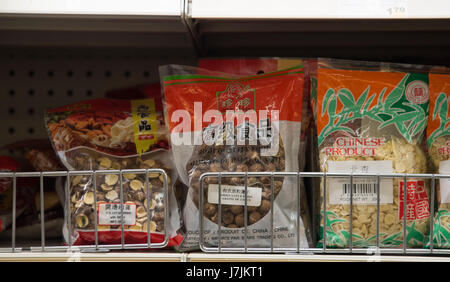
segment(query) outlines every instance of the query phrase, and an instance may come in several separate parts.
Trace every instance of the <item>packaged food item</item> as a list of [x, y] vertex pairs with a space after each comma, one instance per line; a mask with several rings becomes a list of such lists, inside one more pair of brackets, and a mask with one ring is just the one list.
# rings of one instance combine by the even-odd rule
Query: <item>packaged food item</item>
[[[66, 213], [70, 213], [72, 234], [68, 234], [68, 227], [64, 227], [64, 235], [67, 243], [70, 235], [72, 244], [79, 245], [93, 244], [95, 237], [95, 195], [97, 202], [97, 227], [99, 244], [116, 244], [122, 241], [121, 226], [125, 229], [123, 241], [127, 244], [147, 243], [147, 230], [151, 232], [151, 243], [161, 243], [165, 241], [164, 230], [170, 236], [168, 246], [176, 245], [178, 241], [179, 218], [172, 185], [177, 181], [177, 176], [167, 139], [167, 129], [163, 120], [162, 105], [153, 99], [128, 100], [106, 99], [89, 100], [46, 111], [46, 123], [52, 143], [63, 164], [69, 170], [163, 169], [166, 173], [169, 190], [167, 199], [165, 199], [164, 178], [161, 173], [149, 173], [148, 177], [143, 173], [96, 173], [95, 180], [91, 174], [71, 176], [69, 180], [70, 189], [70, 206], [66, 208]], [[170, 214], [170, 218], [165, 218], [166, 211]], [[164, 205], [167, 200], [170, 206]]]
[[159, 106], [162, 105], [161, 86], [159, 82], [155, 83], [149, 84], [143, 84], [130, 87], [115, 89], [109, 90], [105, 92], [105, 98], [116, 99], [135, 100], [142, 99], [151, 98], [155, 100], [155, 104]]
[[[13, 218], [12, 216], [13, 212], [13, 178], [9, 177], [2, 177], [0, 180], [0, 233], [2, 233], [10, 228]], [[36, 189], [37, 180], [30, 178], [16, 178], [16, 218], [20, 216], [34, 200], [35, 195], [37, 190]], [[7, 156], [0, 156], [0, 172], [16, 172], [21, 170], [20, 165], [18, 161], [11, 157]]]
[[0, 150], [8, 150], [14, 152], [20, 152], [20, 154], [14, 153], [21, 165], [23, 171], [56, 171], [65, 170], [54, 151], [51, 144], [48, 139], [26, 139], [3, 146]]
[[[427, 140], [428, 150], [431, 162], [431, 172], [438, 174], [450, 174], [450, 133], [449, 122], [450, 124], [449, 111], [450, 83], [450, 73], [447, 69], [446, 73], [430, 73], [429, 77], [430, 91], [430, 108], [427, 131]], [[450, 185], [450, 178], [442, 178], [436, 181], [436, 188], [437, 210], [435, 214], [433, 229], [433, 247], [440, 248], [450, 248]]]
[[[272, 234], [274, 247], [295, 247], [299, 234], [301, 247], [308, 247], [308, 208], [305, 197], [301, 197], [301, 207], [297, 207], [299, 198], [297, 177], [260, 176], [247, 178], [247, 194], [245, 194], [245, 177], [221, 177], [221, 196], [219, 200], [219, 177], [207, 177], [202, 184], [204, 194], [200, 194], [199, 181], [201, 175], [206, 172], [281, 172], [298, 171], [302, 112], [302, 101], [304, 74], [301, 65], [285, 70], [243, 77], [186, 66], [169, 65], [160, 67], [161, 80], [164, 84], [165, 112], [170, 131], [170, 140], [178, 172], [183, 183], [189, 187], [183, 213], [186, 234], [178, 249], [185, 251], [199, 249], [200, 214], [202, 209], [203, 236], [206, 246], [218, 246], [219, 222], [221, 229], [221, 247], [270, 247]], [[219, 220], [219, 201], [222, 205], [220, 222]], [[300, 208], [300, 217], [297, 225], [297, 212]], [[271, 230], [271, 217], [273, 213], [273, 230]], [[200, 195], [204, 197], [200, 208]], [[270, 186], [273, 180], [273, 192]], [[247, 230], [243, 227], [247, 221]]]
[[305, 161], [306, 139], [311, 127], [312, 115], [309, 96], [310, 91], [309, 86], [309, 76], [312, 60], [304, 60], [300, 58], [282, 58], [274, 57], [268, 58], [262, 57], [264, 58], [204, 58], [198, 60], [199, 73], [202, 74], [202, 69], [242, 76], [248, 76], [259, 75], [299, 66], [300, 65], [304, 65], [304, 81], [302, 109], [302, 126], [300, 138], [300, 142], [299, 162], [300, 160], [299, 170], [304, 172], [306, 164]]
[[[428, 74], [417, 66], [394, 65], [366, 62], [319, 59], [315, 78], [317, 86], [312, 97], [317, 97], [316, 112], [317, 138], [321, 171], [333, 173], [386, 173], [427, 173], [427, 163], [424, 151], [424, 135], [427, 121], [429, 97]], [[406, 185], [403, 177], [397, 178], [380, 177], [379, 187], [376, 177], [354, 177], [352, 184], [349, 177], [328, 177], [326, 183], [326, 194], [324, 195], [324, 182], [321, 183], [321, 226], [319, 247], [323, 247], [323, 233], [325, 233], [327, 247], [348, 247], [350, 243], [350, 231], [353, 232], [352, 241], [353, 247], [362, 247], [375, 246], [377, 238], [377, 190], [380, 196], [379, 225], [379, 242], [381, 247], [399, 247], [403, 245], [403, 230], [404, 210], [406, 209], [407, 247], [421, 247], [425, 244], [430, 225], [429, 184], [426, 179], [416, 178], [407, 178]], [[350, 219], [350, 197], [352, 193], [353, 217]], [[326, 211], [322, 208], [326, 198]], [[406, 187], [406, 202], [404, 196]]]
[[[5, 158], [16, 167], [13, 171], [24, 171], [28, 172], [39, 171], [59, 171], [63, 169], [48, 139], [27, 139], [8, 144], [0, 148], [0, 151], [7, 153], [11, 156]], [[41, 235], [40, 185], [38, 177], [17, 177], [17, 194], [16, 198], [18, 201], [16, 216], [16, 229], [15, 236], [17, 240], [21, 239], [26, 240], [40, 239]], [[61, 237], [61, 230], [64, 218], [62, 205], [63, 199], [63, 195], [59, 195], [57, 190], [61, 177], [44, 177], [43, 181], [44, 199], [45, 206], [44, 209], [45, 234], [46, 238], [57, 238]], [[12, 191], [11, 186], [12, 178], [5, 178], [8, 182], [8, 190], [2, 199], [2, 206], [5, 207], [5, 212], [10, 216], [12, 212]], [[5, 226], [0, 236], [0, 240], [10, 240], [12, 235], [10, 224]], [[11, 219], [7, 222], [11, 223]]]

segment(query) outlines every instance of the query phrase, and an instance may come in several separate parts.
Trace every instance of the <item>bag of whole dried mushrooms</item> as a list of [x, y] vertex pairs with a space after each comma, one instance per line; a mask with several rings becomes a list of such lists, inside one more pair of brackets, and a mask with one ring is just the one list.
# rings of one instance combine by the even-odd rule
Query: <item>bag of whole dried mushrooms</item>
[[[271, 179], [270, 175], [244, 177], [245, 172], [298, 171], [302, 112], [302, 99], [304, 76], [302, 65], [259, 75], [243, 76], [218, 72], [188, 66], [168, 65], [160, 67], [160, 74], [165, 96], [165, 112], [170, 132], [170, 140], [180, 178], [188, 187], [187, 199], [183, 212], [183, 220], [186, 230], [185, 237], [179, 248], [183, 251], [198, 249], [200, 240], [207, 247], [219, 247], [219, 240], [221, 248], [270, 248], [272, 239], [274, 248], [296, 247], [298, 242], [302, 248], [309, 246], [307, 205], [305, 197], [299, 197], [297, 177], [285, 177], [275, 176]], [[217, 175], [204, 178], [202, 184], [202, 193], [200, 193], [200, 176], [206, 172], [240, 172], [241, 176], [222, 177], [219, 196], [219, 179]], [[219, 214], [219, 202], [222, 207]]]
[[[427, 122], [429, 98], [428, 81], [428, 74], [423, 66], [362, 62], [328, 59], [319, 59], [317, 70], [313, 77], [316, 101], [315, 108], [320, 169], [324, 172], [333, 173], [368, 173], [372, 174], [413, 173], [427, 173], [424, 136]], [[330, 177], [326, 177], [326, 188], [322, 178], [321, 185], [320, 210], [321, 218], [320, 222], [319, 247], [323, 247], [325, 235], [326, 246], [334, 248], [354, 247], [363, 247], [377, 246], [377, 203], [379, 199], [379, 247], [403, 247], [404, 218], [406, 215], [406, 243], [408, 247], [422, 247], [428, 241], [430, 221], [430, 194], [428, 180], [408, 177], [405, 184], [404, 177], [380, 177], [378, 186], [377, 177]], [[350, 211], [354, 215], [350, 219]]]
[[[65, 207], [66, 223], [63, 230], [65, 241], [77, 245], [93, 245], [96, 239], [95, 229], [99, 245], [120, 244], [122, 240], [126, 244], [148, 244], [148, 232], [150, 232], [150, 242], [171, 246], [177, 244], [181, 237], [177, 233], [180, 224], [177, 206], [172, 189], [177, 177], [168, 143], [167, 130], [163, 118], [161, 102], [156, 103], [155, 99], [121, 100], [104, 98], [84, 101], [70, 105], [48, 110], [45, 117], [47, 129], [54, 148], [65, 167], [69, 170], [88, 170], [163, 169], [167, 175], [168, 192], [164, 188], [165, 176], [161, 173], [141, 173], [107, 173], [97, 172], [94, 179], [93, 174], [73, 175], [68, 179], [70, 204]], [[66, 225], [70, 215], [70, 228]]]

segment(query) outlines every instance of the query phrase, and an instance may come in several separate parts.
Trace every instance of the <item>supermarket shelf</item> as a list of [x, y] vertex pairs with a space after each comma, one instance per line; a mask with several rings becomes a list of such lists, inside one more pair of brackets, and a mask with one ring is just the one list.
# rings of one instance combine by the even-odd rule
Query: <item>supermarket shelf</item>
[[108, 1], [106, 5], [104, 0], [100, 0], [82, 1], [64, 0], [3, 0], [0, 6], [0, 13], [21, 13], [50, 14], [76, 14], [113, 15], [129, 15], [172, 16], [179, 16], [181, 13], [181, 0], [154, 0], [150, 1], [142, 0], [114, 1]]
[[54, 262], [118, 262], [122, 261], [127, 262], [178, 262], [182, 261], [183, 254], [179, 253], [141, 253], [125, 252], [103, 253], [91, 253], [69, 252], [54, 253], [52, 252], [21, 252], [17, 253], [0, 253], [0, 262], [31, 262], [35, 261]]
[[[446, 51], [450, 45], [450, 20], [450, 2], [442, 0], [421, 1], [417, 0], [365, 1], [339, 0], [327, 0], [305, 1], [284, 0], [276, 1], [265, 0], [261, 1], [243, 1], [193, 0], [188, 13], [192, 20], [195, 31], [201, 39], [203, 53], [207, 56], [280, 56], [327, 57], [416, 63], [425, 64], [445, 64], [450, 62], [450, 55]], [[388, 10], [397, 7], [404, 7], [404, 13], [388, 15]], [[372, 7], [375, 2], [377, 7]]]
[[202, 50], [209, 56], [278, 56], [327, 57], [370, 60], [375, 61], [389, 61], [409, 63], [432, 64], [444, 64], [450, 62], [450, 55], [446, 51], [450, 45], [450, 21], [442, 19], [300, 19], [289, 20], [285, 19], [209, 19], [193, 18], [194, 24], [197, 32], [202, 40]]
[[231, 262], [235, 263], [240, 262], [450, 262], [450, 257], [412, 256], [382, 256], [360, 255], [323, 255], [281, 254], [277, 255], [273, 254], [263, 254], [259, 255], [245, 254], [216, 254], [194, 253], [179, 253], [163, 252], [159, 253], [137, 252], [90, 253], [68, 252], [60, 253], [38, 252], [20, 252], [16, 253], [0, 253], [0, 262], [28, 262], [32, 261], [63, 262], [161, 262]]
[[263, 254], [259, 255], [243, 254], [210, 254], [190, 253], [187, 257], [190, 262], [210, 262], [214, 261], [229, 262], [246, 262], [250, 261], [255, 262], [421, 262], [425, 261], [430, 262], [450, 262], [450, 258], [442, 257], [408, 256], [392, 256], [354, 255], [332, 255], [288, 254]]
[[195, 54], [194, 44], [183, 15], [185, 8], [185, 0], [162, 0], [148, 1], [142, 0], [118, 1], [108, 2], [107, 6], [103, 0], [87, 1], [76, 1], [66, 0], [62, 1], [46, 0], [17, 1], [8, 0], [0, 2], [0, 46], [15, 47], [91, 48], [142, 48], [154, 50], [155, 55], [174, 54], [184, 53], [191, 56]]
[[450, 3], [446, 0], [431, 0], [427, 1], [415, 0], [392, 0], [388, 1], [382, 0], [318, 0], [314, 1], [280, 0], [276, 1], [270, 0], [252, 0], [248, 1], [230, 0], [225, 1], [215, 0], [192, 0], [192, 14], [193, 18], [212, 19], [311, 19], [356, 18], [425, 18], [429, 19], [434, 18], [446, 18], [450, 17]]

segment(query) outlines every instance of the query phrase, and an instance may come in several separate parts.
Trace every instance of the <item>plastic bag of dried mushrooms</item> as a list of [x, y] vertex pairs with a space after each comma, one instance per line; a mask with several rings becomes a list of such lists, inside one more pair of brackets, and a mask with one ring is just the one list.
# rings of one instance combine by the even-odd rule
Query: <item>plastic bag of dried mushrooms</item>
[[[348, 174], [355, 173], [387, 174], [398, 173], [427, 173], [424, 136], [427, 121], [429, 100], [428, 75], [421, 66], [349, 61], [328, 59], [319, 59], [317, 71], [313, 76], [315, 108], [320, 167], [323, 172]], [[375, 246], [377, 242], [377, 203], [379, 190], [379, 243], [381, 247], [403, 247], [403, 224], [406, 209], [406, 242], [408, 247], [422, 247], [426, 242], [430, 223], [429, 180], [408, 177], [405, 183], [404, 177], [381, 177], [378, 186], [376, 177], [353, 177], [352, 184], [350, 177], [344, 177], [327, 177], [325, 186], [322, 178], [321, 187], [320, 209], [321, 217], [318, 247], [323, 247], [325, 235], [326, 246], [340, 248], [352, 246], [361, 248]], [[353, 214], [350, 219], [351, 209]]]
[[[298, 171], [302, 112], [302, 97], [304, 77], [303, 69], [301, 65], [288, 69], [251, 76], [240, 76], [186, 66], [168, 65], [159, 68], [165, 96], [165, 112], [170, 132], [170, 140], [180, 178], [188, 187], [187, 199], [183, 212], [183, 221], [187, 232], [179, 248], [183, 251], [198, 249], [201, 240], [204, 247], [218, 247], [220, 238], [220, 248], [277, 248], [296, 247], [298, 243], [303, 248], [308, 246], [308, 210], [306, 200], [295, 177], [248, 176], [245, 181], [244, 172]], [[221, 177], [220, 192], [218, 175], [204, 178], [200, 190], [200, 176], [206, 172], [240, 172], [241, 176], [233, 175]], [[221, 207], [219, 214], [219, 202]]]
[[[100, 245], [119, 244], [123, 241], [126, 244], [148, 244], [148, 232], [150, 232], [150, 242], [171, 246], [177, 244], [181, 237], [177, 233], [180, 224], [178, 212], [172, 189], [177, 177], [167, 138], [167, 129], [164, 122], [161, 102], [157, 103], [154, 99], [126, 100], [106, 99], [89, 100], [70, 105], [48, 110], [45, 118], [48, 131], [54, 148], [62, 162], [68, 170], [85, 171], [139, 169], [163, 169], [167, 175], [167, 183], [168, 191], [164, 189], [165, 176], [161, 173], [149, 173], [147, 177], [145, 172], [111, 173], [96, 172], [95, 178], [88, 172], [84, 175], [72, 175], [69, 180], [69, 206], [65, 208], [66, 223], [63, 230], [65, 241], [77, 245], [91, 245], [95, 243], [97, 230], [97, 240]], [[70, 228], [66, 225], [70, 217]]]
[[[446, 174], [450, 174], [450, 132], [449, 125], [450, 121], [449, 116], [450, 78], [450, 74], [449, 70], [441, 69], [446, 73], [430, 73], [429, 77], [430, 89], [430, 110], [427, 131], [427, 140], [428, 150], [431, 162], [432, 173]], [[436, 181], [437, 192], [436, 195], [438, 205], [434, 219], [433, 234], [433, 246], [439, 248], [450, 248], [450, 178], [442, 178]]]

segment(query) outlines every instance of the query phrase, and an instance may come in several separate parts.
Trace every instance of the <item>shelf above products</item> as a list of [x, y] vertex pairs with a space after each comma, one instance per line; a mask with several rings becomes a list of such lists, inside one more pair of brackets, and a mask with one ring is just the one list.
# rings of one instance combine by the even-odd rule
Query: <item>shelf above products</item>
[[356, 1], [352, 0], [327, 0], [307, 1], [285, 0], [276, 1], [270, 0], [252, 0], [248, 1], [230, 0], [226, 1], [216, 0], [192, 0], [192, 17], [200, 19], [300, 19], [335, 19], [342, 18], [349, 19], [368, 18], [385, 19], [394, 18], [427, 19], [448, 18], [450, 15], [450, 5], [448, 1], [444, 0], [432, 0], [428, 1], [412, 0], [360, 0]]
[[448, 33], [450, 29], [450, 5], [448, 1], [438, 0], [427, 1], [405, 0], [393, 0], [389, 1], [367, 0], [362, 1], [342, 0], [295, 1], [291, 0], [271, 1], [243, 1], [193, 0], [188, 14], [192, 17], [195, 32], [202, 41], [202, 54], [206, 56], [279, 56], [328, 57], [360, 59], [382, 61], [412, 62], [424, 64], [442, 64], [450, 62], [449, 56], [445, 51], [450, 44]]
[[133, 0], [108, 2], [106, 6], [104, 1], [100, 0], [88, 1], [73, 1], [69, 0], [61, 1], [46, 0], [32, 1], [15, 1], [5, 0], [0, 5], [0, 46], [5, 47], [41, 47], [64, 48], [144, 48], [154, 50], [154, 54], [178, 54], [183, 53], [193, 56], [193, 44], [188, 32], [184, 14], [185, 2], [181, 0], [155, 1]]
[[185, 54], [192, 56], [275, 56], [328, 57], [435, 64], [445, 64], [450, 62], [450, 56], [446, 51], [450, 45], [450, 20], [450, 3], [445, 0], [420, 1], [416, 0], [359, 0], [337, 0], [299, 1], [290, 0], [270, 1], [252, 1], [186, 0], [152, 1], [134, 0], [104, 4], [102, 0], [88, 1], [61, 1], [49, 0], [17, 1], [7, 0], [0, 3], [0, 47], [35, 47], [103, 49], [127, 48], [152, 50], [155, 55]]
[[182, 0], [154, 0], [150, 1], [140, 0], [116, 1], [109, 1], [106, 5], [104, 0], [79, 1], [67, 0], [4, 0], [0, 6], [0, 13], [18, 13], [41, 14], [46, 14], [65, 15], [69, 14], [90, 15], [137, 15], [160, 16], [180, 16], [182, 12]]

